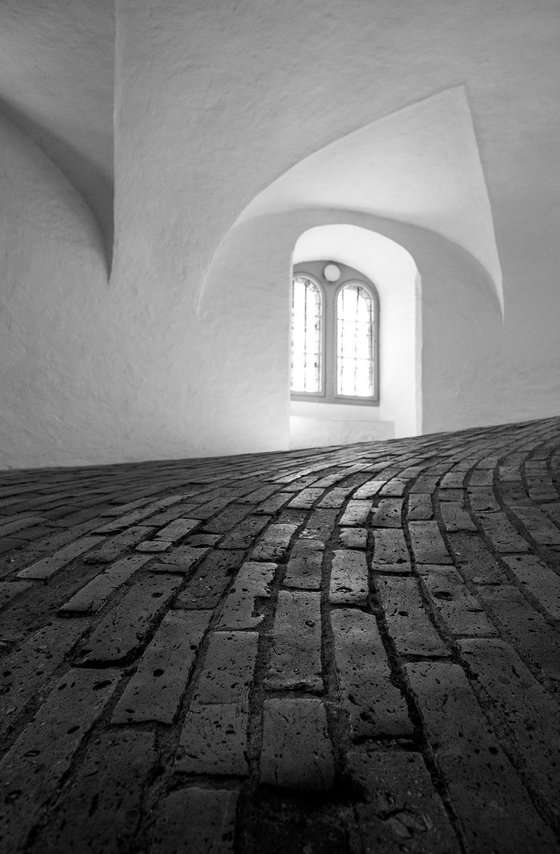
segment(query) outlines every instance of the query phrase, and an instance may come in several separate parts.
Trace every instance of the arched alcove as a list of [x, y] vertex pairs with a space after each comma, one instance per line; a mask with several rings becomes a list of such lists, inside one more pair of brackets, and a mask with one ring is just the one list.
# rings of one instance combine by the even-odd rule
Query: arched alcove
[[333, 223], [310, 228], [303, 232], [296, 241], [292, 256], [292, 265], [324, 259], [336, 261], [358, 270], [374, 284], [379, 296], [379, 369], [380, 395], [378, 405], [356, 407], [350, 404], [292, 400], [290, 404], [290, 446], [295, 447], [335, 444], [415, 435], [421, 431], [421, 307], [420, 276], [412, 256], [398, 243], [370, 229], [346, 223]]

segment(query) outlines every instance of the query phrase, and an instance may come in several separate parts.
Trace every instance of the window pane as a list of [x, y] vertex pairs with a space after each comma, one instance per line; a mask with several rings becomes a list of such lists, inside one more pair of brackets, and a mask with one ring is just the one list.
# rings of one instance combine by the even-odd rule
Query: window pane
[[320, 393], [322, 389], [322, 295], [319, 286], [312, 280], [304, 276], [297, 276], [293, 279], [292, 290], [292, 341], [291, 364], [291, 391], [298, 393]]
[[370, 398], [374, 396], [374, 373], [373, 350], [374, 320], [374, 304], [370, 293], [358, 284], [347, 284], [339, 291], [337, 302], [337, 395]]

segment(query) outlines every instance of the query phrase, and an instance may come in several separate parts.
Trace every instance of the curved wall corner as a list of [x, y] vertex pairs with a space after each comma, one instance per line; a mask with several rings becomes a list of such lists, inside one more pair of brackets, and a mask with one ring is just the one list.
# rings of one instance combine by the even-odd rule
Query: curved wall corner
[[93, 330], [100, 302], [108, 292], [102, 239], [91, 210], [59, 170], [36, 146], [8, 121], [0, 116], [0, 253], [2, 257], [2, 276], [0, 282], [0, 383], [2, 390], [2, 406], [0, 414], [0, 467], [20, 467], [61, 463], [76, 449], [91, 432], [95, 407], [87, 404], [90, 386], [95, 394], [95, 372], [92, 354], [95, 348]]

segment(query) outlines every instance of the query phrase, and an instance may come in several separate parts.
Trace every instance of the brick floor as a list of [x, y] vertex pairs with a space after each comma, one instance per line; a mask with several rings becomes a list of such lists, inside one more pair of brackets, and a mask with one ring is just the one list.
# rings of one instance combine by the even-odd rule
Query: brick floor
[[538, 853], [560, 852], [560, 418], [550, 420], [346, 447], [210, 459], [0, 473], [0, 791], [0, 849], [7, 854], [49, 852], [247, 854]]

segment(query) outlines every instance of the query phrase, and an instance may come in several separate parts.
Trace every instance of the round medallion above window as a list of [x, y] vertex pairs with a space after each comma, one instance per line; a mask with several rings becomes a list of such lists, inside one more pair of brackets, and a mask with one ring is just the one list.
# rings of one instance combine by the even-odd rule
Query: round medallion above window
[[329, 263], [324, 267], [323, 271], [323, 275], [326, 281], [333, 283], [337, 282], [341, 276], [341, 270], [337, 265], [333, 263]]

